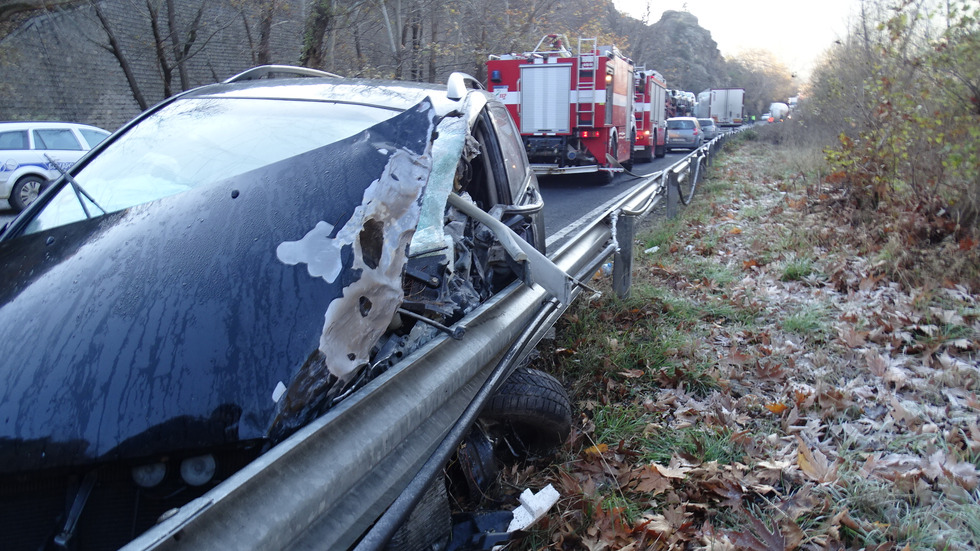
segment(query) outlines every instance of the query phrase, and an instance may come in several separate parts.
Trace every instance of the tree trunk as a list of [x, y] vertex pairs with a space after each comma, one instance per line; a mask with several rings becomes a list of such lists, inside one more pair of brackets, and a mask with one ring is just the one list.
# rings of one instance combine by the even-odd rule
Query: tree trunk
[[270, 1], [264, 3], [261, 8], [259, 19], [259, 40], [255, 57], [257, 65], [262, 65], [269, 64], [271, 59], [271, 48], [270, 44], [272, 24], [277, 8], [277, 1]]
[[158, 20], [159, 12], [158, 6], [154, 4], [152, 0], [147, 0], [146, 3], [149, 13], [155, 51], [159, 67], [160, 67], [164, 90], [164, 97], [170, 97], [172, 94], [172, 67], [167, 59], [164, 44], [164, 38], [161, 33]]
[[323, 67], [323, 42], [327, 27], [330, 25], [332, 17], [330, 0], [315, 0], [305, 25], [303, 49], [300, 58], [300, 66], [319, 69]]
[[439, 25], [440, 8], [436, 7], [432, 12], [430, 20], [430, 34], [431, 38], [430, 43], [427, 81], [435, 84], [437, 73], [436, 69], [437, 59], [438, 29]]
[[134, 98], [141, 110], [146, 110], [149, 106], [140, 89], [135, 76], [128, 62], [121, 49], [117, 39], [109, 24], [108, 20], [97, 2], [93, 2], [93, 6], [96, 14], [108, 38], [109, 46], [102, 46], [109, 51], [117, 60], [124, 74], [132, 92]]

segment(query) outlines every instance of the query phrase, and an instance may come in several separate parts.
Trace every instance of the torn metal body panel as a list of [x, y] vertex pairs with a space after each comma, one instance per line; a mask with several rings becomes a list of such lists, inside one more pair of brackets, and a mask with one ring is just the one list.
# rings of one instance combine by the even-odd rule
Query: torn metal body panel
[[[106, 215], [24, 235], [1, 243], [0, 356], [17, 360], [5, 362], [0, 395], [0, 469], [5, 472], [93, 463], [124, 457], [150, 457], [170, 451], [278, 436], [314, 417], [328, 402], [332, 378], [317, 365], [349, 374], [352, 364], [366, 361], [372, 343], [351, 344], [338, 328], [363, 318], [360, 297], [370, 296], [373, 329], [367, 339], [377, 340], [400, 302], [404, 249], [417, 221], [418, 200], [427, 177], [434, 116], [430, 103], [424, 103], [349, 138], [204, 186]], [[328, 227], [349, 228], [348, 244], [324, 240], [323, 256], [299, 269], [276, 258], [277, 247]], [[269, 201], [273, 188], [288, 182], [290, 191]], [[278, 405], [272, 396], [280, 383], [289, 389]], [[371, 234], [372, 219], [395, 232]], [[372, 182], [391, 183], [403, 177], [400, 187], [378, 185], [370, 192]], [[330, 305], [343, 300], [349, 288], [345, 313]], [[301, 254], [284, 247], [284, 256]]]
[[[19, 548], [40, 548], [54, 541], [87, 549], [116, 549], [168, 513], [203, 494], [306, 427], [364, 399], [444, 333], [472, 348], [486, 344], [464, 326], [465, 318], [520, 278], [566, 297], [568, 281], [560, 285], [544, 259], [543, 204], [516, 130], [504, 107], [483, 89], [463, 87], [462, 98], [429, 84], [298, 77], [280, 82], [234, 79], [170, 97], [112, 135], [46, 191], [0, 235], [0, 409], [0, 530], [17, 535]], [[398, 395], [380, 394], [371, 409], [389, 409]], [[442, 431], [434, 424], [417, 451], [423, 451]], [[413, 407], [446, 397], [413, 395]], [[465, 407], [468, 395], [460, 394], [453, 406]]]

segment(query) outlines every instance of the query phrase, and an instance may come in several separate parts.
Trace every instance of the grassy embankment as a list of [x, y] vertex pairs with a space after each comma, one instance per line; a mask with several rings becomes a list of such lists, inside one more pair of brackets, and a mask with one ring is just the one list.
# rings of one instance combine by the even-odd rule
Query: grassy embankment
[[950, 240], [917, 249], [867, 234], [841, 186], [827, 183], [822, 153], [773, 143], [770, 127], [746, 132], [711, 169], [693, 202], [675, 218], [647, 228], [638, 235], [632, 297], [617, 300], [602, 276], [593, 282], [606, 292], [595, 300], [580, 299], [558, 325], [554, 347], [542, 350], [540, 364], [569, 386], [577, 418], [572, 436], [553, 463], [519, 464], [500, 480], [505, 492], [553, 483], [563, 498], [523, 543], [526, 548], [593, 549], [921, 549], [972, 549], [980, 546], [980, 506], [977, 487], [980, 451], [978, 351], [980, 347], [980, 305], [977, 301], [978, 250]]

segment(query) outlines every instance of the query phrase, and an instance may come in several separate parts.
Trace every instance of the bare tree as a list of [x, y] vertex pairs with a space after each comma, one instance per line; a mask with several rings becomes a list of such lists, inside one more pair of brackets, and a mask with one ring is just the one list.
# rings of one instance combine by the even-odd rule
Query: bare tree
[[100, 44], [100, 46], [110, 52], [117, 60], [125, 76], [133, 95], [134, 99], [142, 110], [148, 109], [148, 104], [141, 90], [138, 82], [114, 32], [98, 1], [91, 2], [95, 12], [106, 34], [108, 41], [107, 45]]

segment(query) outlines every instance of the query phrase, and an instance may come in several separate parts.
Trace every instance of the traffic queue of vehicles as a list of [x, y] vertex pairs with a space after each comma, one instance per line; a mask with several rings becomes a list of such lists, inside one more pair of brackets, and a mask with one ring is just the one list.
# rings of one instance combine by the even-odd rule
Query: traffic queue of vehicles
[[[696, 148], [727, 128], [742, 125], [744, 118], [744, 90], [740, 88], [707, 89], [697, 96], [690, 92], [669, 88], [662, 74], [654, 70], [636, 66], [615, 47], [598, 45], [596, 38], [578, 38], [578, 53], [572, 53], [570, 41], [562, 35], [550, 34], [541, 38], [533, 50], [521, 53], [491, 55], [487, 63], [487, 85], [507, 107], [519, 128], [526, 152], [535, 173], [539, 175], [598, 173], [607, 181], [617, 172], [631, 169], [634, 161], [648, 162], [675, 148]], [[706, 133], [697, 119], [712, 121]]]

